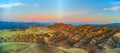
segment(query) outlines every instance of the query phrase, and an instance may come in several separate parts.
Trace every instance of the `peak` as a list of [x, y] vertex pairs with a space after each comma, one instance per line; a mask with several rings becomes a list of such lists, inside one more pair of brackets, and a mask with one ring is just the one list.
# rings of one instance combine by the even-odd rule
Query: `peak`
[[55, 25], [62, 25], [71, 26], [73, 25], [61, 23], [54, 23], [53, 27]]
[[71, 26], [72, 28], [72, 25], [68, 24], [60, 23], [56, 23], [52, 26], [50, 27], [55, 28], [67, 28]]

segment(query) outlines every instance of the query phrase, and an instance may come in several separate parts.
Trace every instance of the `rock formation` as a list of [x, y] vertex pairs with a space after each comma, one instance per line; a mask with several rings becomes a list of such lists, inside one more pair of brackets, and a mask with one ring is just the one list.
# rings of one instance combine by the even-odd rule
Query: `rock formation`
[[[69, 24], [57, 23], [54, 24], [54, 25], [47, 27], [35, 27], [33, 26], [25, 30], [16, 31], [8, 32], [13, 34], [11, 36], [9, 33], [9, 36], [1, 37], [0, 36], [0, 41], [3, 42], [29, 42], [42, 43], [48, 45], [57, 46], [55, 47], [69, 48], [73, 47], [74, 48], [81, 48], [88, 51], [90, 53], [95, 53], [95, 51], [97, 51], [99, 49], [105, 49], [106, 47], [111, 49], [112, 48], [120, 48], [120, 27], [112, 27], [107, 25], [101, 26], [84, 25], [78, 26], [73, 26]], [[3, 32], [2, 34], [4, 34]]]

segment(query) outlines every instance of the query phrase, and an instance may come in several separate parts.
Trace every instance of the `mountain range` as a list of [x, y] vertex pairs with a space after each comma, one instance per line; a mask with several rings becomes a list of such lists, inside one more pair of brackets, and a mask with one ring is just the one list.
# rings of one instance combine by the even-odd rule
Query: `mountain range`
[[31, 26], [44, 27], [48, 26], [50, 24], [46, 23], [41, 23], [29, 22], [30, 23], [22, 22], [8, 22], [0, 21], [0, 30], [7, 29], [25, 29], [30, 27]]
[[[48, 23], [50, 22], [46, 23], [48, 22], [44, 23], [40, 23], [32, 22], [10, 22], [0, 21], [0, 30], [7, 29], [25, 29], [30, 27], [31, 26], [44, 27], [46, 27], [52, 25], [54, 24], [52, 22]], [[120, 23], [110, 23], [108, 24], [91, 24], [89, 25], [96, 26], [101, 26], [105, 25], [112, 26], [120, 26]], [[85, 25], [85, 24], [73, 23], [75, 24], [70, 24], [73, 25]]]

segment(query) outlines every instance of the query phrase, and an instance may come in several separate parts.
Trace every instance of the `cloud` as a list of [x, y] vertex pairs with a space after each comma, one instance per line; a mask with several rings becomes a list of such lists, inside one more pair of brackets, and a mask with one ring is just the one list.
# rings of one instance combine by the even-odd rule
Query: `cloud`
[[[60, 21], [67, 22], [71, 22], [84, 23], [103, 23], [112, 22], [114, 20], [109, 17], [102, 16], [98, 15], [89, 15], [91, 16], [86, 16], [73, 18], [68, 18], [70, 19], [66, 18], [64, 18]], [[110, 19], [109, 20], [109, 18], [110, 18]]]
[[[37, 21], [38, 22], [55, 22], [59, 19], [51, 15], [31, 15], [29, 16], [25, 16], [19, 17], [21, 16], [12, 17], [12, 20], [22, 21], [27, 22]], [[18, 17], [17, 18], [17, 19], [14, 18]]]
[[115, 11], [120, 10], [120, 6], [115, 6], [108, 8], [106, 8], [102, 9], [106, 11], [107, 10]]
[[109, 10], [110, 11], [115, 11], [120, 10], [120, 1], [118, 1], [110, 3], [114, 6], [107, 8], [102, 9], [105, 11]]
[[32, 4], [36, 7], [40, 7], [39, 6], [37, 3], [34, 3]]
[[120, 1], [118, 1], [113, 4], [118, 5], [120, 4]]
[[65, 17], [76, 16], [84, 15], [88, 14], [92, 12], [92, 10], [87, 10], [89, 11], [85, 11], [77, 12], [73, 13], [63, 14], [60, 16]]
[[15, 7], [24, 6], [25, 4], [18, 2], [17, 3], [5, 4], [0, 4], [0, 8], [8, 8]]

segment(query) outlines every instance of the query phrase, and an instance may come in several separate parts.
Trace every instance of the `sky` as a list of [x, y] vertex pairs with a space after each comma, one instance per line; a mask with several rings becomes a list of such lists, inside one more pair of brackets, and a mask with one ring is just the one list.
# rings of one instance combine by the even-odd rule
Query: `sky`
[[21, 22], [55, 22], [72, 23], [120, 23], [120, 0], [0, 0], [0, 21], [4, 21]]

